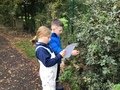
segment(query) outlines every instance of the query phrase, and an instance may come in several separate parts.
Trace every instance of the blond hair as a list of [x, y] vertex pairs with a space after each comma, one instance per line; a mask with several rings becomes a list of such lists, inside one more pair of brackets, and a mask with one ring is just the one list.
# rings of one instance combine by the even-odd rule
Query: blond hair
[[35, 35], [34, 38], [30, 41], [34, 44], [37, 42], [38, 38], [39, 38], [50, 35], [51, 33], [50, 29], [45, 26], [40, 26], [42, 27], [39, 27], [36, 33], [36, 37]]

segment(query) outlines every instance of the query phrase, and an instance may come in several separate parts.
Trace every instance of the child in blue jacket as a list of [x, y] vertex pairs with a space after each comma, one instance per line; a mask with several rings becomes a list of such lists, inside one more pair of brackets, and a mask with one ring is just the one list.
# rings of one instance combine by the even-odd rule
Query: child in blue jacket
[[[51, 38], [49, 44], [51, 48], [52, 48], [56, 55], [62, 51], [63, 50], [61, 46], [61, 43], [60, 36], [63, 30], [64, 25], [63, 24], [59, 19], [54, 19], [51, 23], [51, 27], [52, 31]], [[56, 81], [58, 81], [60, 70], [60, 64], [58, 64], [57, 76]], [[72, 52], [72, 56], [73, 55], [75, 56], [79, 54], [79, 51], [75, 50], [73, 50]]]
[[39, 72], [42, 83], [42, 86], [43, 90], [56, 90], [56, 79], [57, 69], [57, 65], [61, 63], [62, 56], [63, 58], [65, 54], [65, 51], [64, 50], [55, 55], [53, 51], [49, 46], [48, 43], [50, 39], [51, 32], [47, 27], [43, 26], [41, 26], [38, 30], [35, 37], [32, 41], [35, 41], [37, 37], [37, 40], [38, 38], [36, 45], [36, 56], [40, 64], [40, 67]]

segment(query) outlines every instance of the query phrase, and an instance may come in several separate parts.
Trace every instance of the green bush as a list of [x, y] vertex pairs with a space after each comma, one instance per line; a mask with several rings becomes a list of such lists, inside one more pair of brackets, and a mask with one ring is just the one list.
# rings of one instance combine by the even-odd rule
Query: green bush
[[60, 81], [62, 82], [66, 82], [67, 80], [67, 84], [68, 82], [71, 86], [71, 89], [74, 90], [78, 90], [79, 86], [78, 82], [79, 80], [76, 76], [76, 74], [74, 74], [74, 68], [70, 66], [66, 68], [64, 73], [60, 76]]
[[112, 89], [113, 90], [120, 90], [120, 84], [115, 84]]
[[[73, 18], [72, 17], [74, 27], [74, 31], [73, 34], [76, 35], [76, 41], [78, 41], [79, 45], [78, 47], [80, 51], [80, 55], [77, 59], [76, 57], [74, 62], [73, 59], [71, 62], [77, 66], [79, 66], [71, 73], [74, 75], [78, 75], [71, 78], [78, 78], [79, 80], [77, 84], [80, 86], [76, 89], [79, 90], [85, 88], [87, 88], [87, 90], [111, 90], [111, 84], [114, 83], [119, 83], [120, 81], [119, 73], [120, 71], [120, 52], [119, 54], [120, 48], [120, 22], [119, 13], [120, 8], [118, 4], [119, 3], [118, 0], [83, 0], [85, 1], [79, 0], [75, 0], [76, 3], [74, 3], [75, 5], [74, 14], [75, 14]], [[86, 13], [83, 13], [80, 8], [80, 10], [79, 10], [81, 3], [86, 9]], [[76, 82], [74, 79], [73, 81], [69, 81], [75, 83]], [[70, 82], [71, 86], [73, 85]], [[66, 73], [67, 71], [63, 72]], [[65, 78], [68, 76], [66, 75], [67, 76], [63, 78]], [[72, 66], [73, 68], [75, 67], [73, 66]], [[82, 66], [80, 65], [83, 64]]]

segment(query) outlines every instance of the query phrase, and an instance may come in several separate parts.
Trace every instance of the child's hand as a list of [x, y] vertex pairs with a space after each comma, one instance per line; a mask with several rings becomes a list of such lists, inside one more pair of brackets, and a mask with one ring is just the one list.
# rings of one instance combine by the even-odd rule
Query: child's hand
[[62, 72], [64, 72], [65, 66], [65, 62], [63, 60], [60, 65], [61, 71]]
[[72, 53], [73, 56], [75, 56], [79, 54], [80, 52], [77, 50], [73, 50]]
[[61, 56], [64, 57], [66, 53], [65, 49], [64, 51], [63, 49], [60, 53]]

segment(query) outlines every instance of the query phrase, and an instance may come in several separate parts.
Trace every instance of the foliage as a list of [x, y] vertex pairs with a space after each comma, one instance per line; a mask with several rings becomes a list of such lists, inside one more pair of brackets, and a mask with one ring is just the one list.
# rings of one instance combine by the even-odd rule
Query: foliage
[[23, 40], [18, 42], [17, 41], [16, 46], [21, 49], [19, 50], [23, 50], [21, 51], [24, 52], [28, 58], [34, 59], [35, 57], [35, 52], [34, 48], [29, 40]]
[[[62, 73], [61, 77], [61, 81], [64, 82], [68, 82], [73, 90], [110, 90], [112, 86], [112, 84], [115, 84], [120, 83], [120, 76], [119, 78], [120, 70], [120, 1], [118, 0], [26, 0], [28, 3], [27, 10], [26, 14], [30, 17], [25, 18], [25, 12], [23, 6], [20, 4], [23, 3], [23, 0], [1, 0], [0, 3], [0, 23], [6, 24], [11, 26], [14, 24], [10, 21], [15, 21], [15, 17], [21, 16], [21, 18], [24, 22], [26, 20], [28, 26], [34, 27], [34, 23], [36, 28], [40, 26], [41, 25], [45, 25], [49, 26], [51, 20], [55, 18], [59, 18], [63, 22], [65, 26], [64, 31], [65, 31], [62, 36], [63, 46], [65, 46], [70, 43], [74, 42], [78, 42], [79, 46], [76, 48], [80, 50], [80, 55], [76, 57], [71, 57], [67, 68], [66, 68], [64, 73]], [[28, 45], [32, 45], [26, 41], [21, 42], [21, 41], [17, 43], [17, 46], [23, 49], [31, 58], [34, 57], [34, 49], [30, 46]], [[34, 4], [34, 8], [29, 8]]]
[[74, 72], [74, 69], [70, 66], [66, 68], [65, 71], [60, 78], [60, 81], [63, 82], [67, 81], [67, 83], [71, 84], [71, 86], [72, 90], [78, 90], [79, 87], [78, 82], [79, 79], [75, 76], [78, 76], [72, 72]]
[[4, 23], [3, 24], [8, 26], [12, 26], [14, 22], [11, 23], [11, 21], [14, 21], [14, 18], [13, 18], [15, 10], [14, 12], [14, 4], [16, 0], [14, 1], [9, 0], [11, 1], [8, 0], [3, 0], [5, 1], [0, 1], [0, 15], [1, 19], [0, 17], [0, 23]]
[[[80, 70], [79, 72], [73, 72], [71, 73], [78, 74], [79, 74], [79, 76], [75, 76], [83, 81], [79, 81], [79, 86], [78, 90], [81, 88], [87, 88], [87, 90], [110, 90], [111, 88], [111, 84], [114, 83], [119, 83], [120, 81], [119, 75], [120, 59], [120, 52], [119, 54], [120, 46], [120, 21], [119, 17], [120, 10], [119, 12], [120, 7], [118, 5], [118, 0], [83, 0], [85, 1], [79, 0], [75, 0], [74, 15], [73, 17], [69, 16], [69, 15], [67, 16], [72, 18], [70, 19], [73, 20], [74, 31], [73, 32], [75, 39], [77, 39], [73, 41], [78, 41], [79, 45], [79, 50], [81, 50], [80, 56], [77, 58], [74, 59], [77, 61], [70, 61], [73, 63], [77, 66], [78, 66], [75, 71]], [[84, 64], [83, 65], [82, 68], [80, 63]], [[84, 7], [84, 9], [80, 9], [80, 8]], [[81, 62], [79, 60], [80, 58]]]
[[115, 84], [112, 89], [113, 90], [120, 90], [120, 84]]

